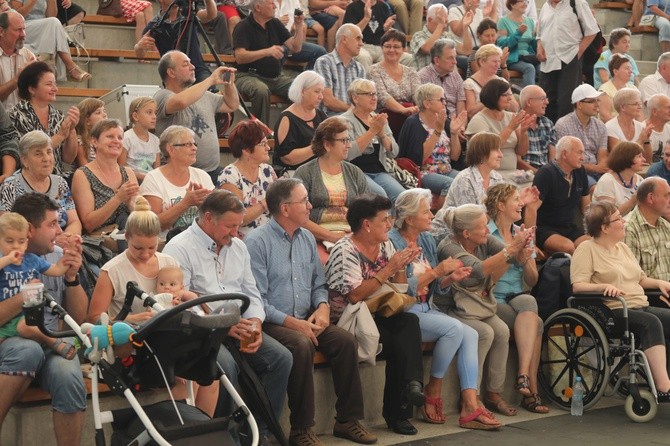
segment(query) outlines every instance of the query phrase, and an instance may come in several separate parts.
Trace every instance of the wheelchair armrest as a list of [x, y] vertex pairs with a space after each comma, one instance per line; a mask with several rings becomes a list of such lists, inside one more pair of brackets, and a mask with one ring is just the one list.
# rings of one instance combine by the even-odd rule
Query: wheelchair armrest
[[658, 289], [645, 289], [644, 292], [648, 299], [650, 305], [653, 306], [663, 308], [670, 308], [670, 306], [668, 303], [669, 299], [664, 297], [663, 293]]
[[611, 300], [618, 300], [622, 305], [625, 314], [627, 313], [628, 307], [625, 298], [620, 296], [616, 297], [606, 296], [601, 293], [591, 292], [585, 292], [583, 293], [574, 293], [567, 301], [568, 307], [572, 307], [571, 302], [578, 299], [587, 299], [604, 301]]

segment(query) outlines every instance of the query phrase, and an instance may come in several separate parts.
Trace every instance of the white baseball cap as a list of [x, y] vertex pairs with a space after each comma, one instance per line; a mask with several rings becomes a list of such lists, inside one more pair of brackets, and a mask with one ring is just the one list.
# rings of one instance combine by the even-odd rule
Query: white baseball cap
[[572, 104], [582, 101], [585, 99], [595, 99], [601, 96], [605, 92], [599, 92], [592, 86], [588, 84], [581, 84], [573, 91], [571, 96]]

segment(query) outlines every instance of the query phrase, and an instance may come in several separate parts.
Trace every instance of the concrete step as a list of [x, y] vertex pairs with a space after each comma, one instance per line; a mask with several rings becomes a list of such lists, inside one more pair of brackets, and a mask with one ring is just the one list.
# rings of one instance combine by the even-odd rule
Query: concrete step
[[601, 28], [604, 35], [609, 35], [612, 29], [623, 27], [626, 25], [631, 13], [627, 11], [608, 9], [594, 9], [595, 17]]
[[636, 61], [656, 61], [661, 53], [658, 40], [658, 36], [653, 34], [634, 34], [631, 39], [631, 48], [629, 52], [630, 54]]

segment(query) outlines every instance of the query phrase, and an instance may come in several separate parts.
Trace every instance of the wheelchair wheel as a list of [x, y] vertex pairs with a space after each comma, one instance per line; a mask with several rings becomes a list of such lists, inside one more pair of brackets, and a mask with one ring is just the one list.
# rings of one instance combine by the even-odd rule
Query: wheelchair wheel
[[608, 360], [609, 350], [608, 341], [602, 329], [591, 316], [581, 311], [573, 309], [562, 309], [550, 316], [544, 325], [543, 344], [539, 372], [539, 382], [546, 395], [556, 404], [565, 410], [571, 408], [572, 386], [577, 376], [581, 377], [585, 389], [584, 398], [584, 409], [587, 410], [597, 403], [604, 392], [609, 380], [609, 371]]
[[639, 423], [643, 423], [648, 422], [654, 418], [658, 409], [658, 405], [653, 395], [650, 391], [644, 389], [640, 389], [640, 395], [642, 399], [640, 406], [635, 405], [633, 397], [630, 395], [626, 398], [625, 405], [625, 411], [627, 416], [633, 421]]

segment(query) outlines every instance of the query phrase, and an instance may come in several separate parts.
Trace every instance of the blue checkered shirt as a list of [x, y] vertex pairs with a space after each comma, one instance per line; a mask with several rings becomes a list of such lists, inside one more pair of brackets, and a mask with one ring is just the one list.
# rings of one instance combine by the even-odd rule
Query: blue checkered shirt
[[[351, 60], [348, 67], [345, 67], [335, 49], [333, 51], [318, 58], [315, 63], [314, 70], [325, 78], [325, 87], [332, 90], [334, 97], [350, 105], [350, 101], [347, 92], [348, 87], [355, 79], [362, 78], [366, 78], [365, 70], [361, 64], [355, 60]], [[328, 110], [322, 101], [320, 108], [328, 114]]]
[[556, 133], [553, 122], [545, 116], [537, 117], [536, 129], [528, 128], [529, 143], [528, 152], [522, 159], [534, 167], [539, 168], [548, 163], [549, 146], [556, 145], [557, 141]]

